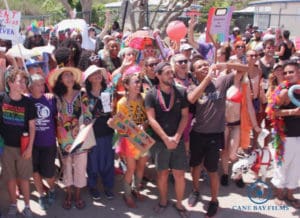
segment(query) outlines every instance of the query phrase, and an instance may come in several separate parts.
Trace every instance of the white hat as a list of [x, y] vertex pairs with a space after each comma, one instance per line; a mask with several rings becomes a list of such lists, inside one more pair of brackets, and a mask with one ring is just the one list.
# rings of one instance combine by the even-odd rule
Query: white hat
[[240, 28], [239, 27], [235, 27], [234, 26], [233, 31], [240, 31]]
[[185, 44], [181, 44], [180, 49], [180, 51], [184, 51], [189, 50], [194, 48], [189, 44], [187, 43], [183, 43]]
[[105, 80], [107, 79], [107, 73], [105, 68], [101, 68], [95, 65], [90, 65], [92, 66], [89, 66], [83, 74], [83, 82], [85, 82], [88, 77], [97, 72], [100, 71]]

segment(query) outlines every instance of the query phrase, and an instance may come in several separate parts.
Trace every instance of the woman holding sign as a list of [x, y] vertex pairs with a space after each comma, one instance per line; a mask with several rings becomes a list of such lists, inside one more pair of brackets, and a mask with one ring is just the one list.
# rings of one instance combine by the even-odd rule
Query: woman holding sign
[[100, 193], [97, 187], [97, 181], [98, 175], [100, 175], [103, 183], [105, 197], [110, 200], [114, 198], [114, 195], [112, 191], [114, 183], [114, 151], [112, 147], [112, 139], [114, 131], [107, 124], [108, 119], [111, 117], [111, 107], [110, 100], [111, 98], [110, 93], [105, 91], [107, 86], [105, 78], [107, 73], [104, 68], [100, 68], [95, 65], [91, 65], [84, 73], [84, 81], [89, 101], [89, 109], [95, 119], [95, 124], [93, 125], [94, 133], [96, 140], [96, 146], [93, 147], [88, 154], [88, 163], [87, 167], [88, 181], [87, 181], [90, 193], [93, 199], [96, 200], [100, 199]]
[[[124, 200], [127, 206], [131, 208], [135, 208], [136, 204], [132, 197], [134, 197], [141, 201], [144, 200], [144, 196], [139, 192], [139, 186], [142, 180], [144, 172], [145, 165], [148, 158], [147, 153], [144, 153], [137, 148], [134, 144], [130, 142], [129, 137], [132, 137], [130, 132], [120, 133], [119, 145], [116, 152], [125, 159], [127, 166], [127, 170], [124, 177]], [[141, 89], [142, 81], [139, 74], [141, 72], [141, 68], [135, 65], [130, 67], [123, 73], [122, 80], [126, 92], [125, 96], [120, 99], [117, 105], [117, 113], [122, 113], [142, 129], [146, 129], [147, 125], [147, 118], [144, 105], [144, 100], [141, 94]], [[134, 178], [133, 182], [132, 180], [133, 176]]]

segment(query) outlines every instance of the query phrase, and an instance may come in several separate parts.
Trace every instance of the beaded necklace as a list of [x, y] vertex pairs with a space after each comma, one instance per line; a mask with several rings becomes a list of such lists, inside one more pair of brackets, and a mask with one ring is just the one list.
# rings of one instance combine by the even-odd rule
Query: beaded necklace
[[157, 88], [157, 96], [161, 109], [165, 112], [169, 112], [172, 108], [174, 104], [175, 97], [174, 88], [172, 87], [171, 91], [170, 95], [171, 94], [170, 102], [169, 103], [169, 107], [166, 107], [166, 105], [164, 97], [163, 98], [162, 93], [159, 86]]

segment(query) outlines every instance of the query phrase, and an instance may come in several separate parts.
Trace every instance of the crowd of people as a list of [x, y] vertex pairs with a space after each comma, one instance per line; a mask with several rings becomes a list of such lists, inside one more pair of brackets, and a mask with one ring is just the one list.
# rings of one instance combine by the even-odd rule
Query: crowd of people
[[[300, 202], [294, 196], [294, 191], [299, 185], [300, 172], [297, 168], [300, 164], [298, 156], [300, 140], [300, 110], [289, 98], [288, 91], [291, 86], [300, 82], [299, 60], [293, 43], [289, 38], [290, 32], [269, 29], [264, 32], [249, 24], [243, 34], [238, 27], [234, 27], [228, 41], [221, 43], [214, 41], [208, 44], [205, 33], [195, 40], [194, 35], [195, 19], [190, 19], [188, 27], [188, 36], [179, 42], [164, 43], [168, 51], [166, 56], [162, 55], [154, 36], [140, 51], [130, 47], [126, 47], [119, 28], [109, 32], [106, 28], [97, 36], [93, 27], [89, 28], [90, 37], [94, 39], [95, 51], [81, 48], [82, 38], [81, 33], [75, 30], [68, 30], [62, 39], [59, 33], [49, 35], [49, 42], [37, 31], [28, 31], [24, 44], [29, 49], [49, 43], [55, 47], [54, 53], [30, 58], [25, 62], [2, 51], [0, 55], [1, 72], [0, 123], [1, 136], [4, 142], [4, 149], [1, 155], [2, 175], [8, 190], [10, 202], [8, 217], [15, 217], [18, 212], [17, 205], [18, 192], [24, 196], [25, 207], [22, 212], [25, 217], [33, 217], [29, 206], [30, 194], [30, 177], [34, 178], [34, 184], [39, 196], [38, 203], [44, 211], [56, 201], [56, 171], [55, 160], [57, 156], [61, 162], [62, 180], [65, 187], [65, 196], [61, 207], [69, 211], [74, 203], [76, 209], [84, 209], [86, 204], [81, 195], [82, 188], [87, 187], [92, 198], [99, 201], [102, 191], [108, 200], [114, 199], [115, 159], [123, 165], [123, 200], [129, 208], [137, 208], [136, 201], [144, 201], [147, 196], [142, 194], [144, 173], [147, 163], [154, 163], [157, 174], [156, 182], [160, 199], [154, 209], [155, 213], [163, 213], [169, 205], [168, 196], [168, 183], [171, 174], [174, 180], [176, 202], [173, 206], [180, 217], [188, 217], [189, 213], [182, 203], [185, 191], [185, 174], [189, 168], [192, 178], [192, 189], [188, 199], [188, 205], [193, 208], [199, 200], [199, 178], [206, 173], [209, 178], [211, 197], [205, 214], [209, 217], [215, 216], [219, 206], [218, 197], [219, 185], [228, 186], [230, 181], [230, 165], [259, 146], [266, 147], [276, 137], [276, 156], [274, 156], [274, 172], [271, 182], [276, 190], [275, 202], [279, 205], [290, 204], [296, 208], [300, 208]], [[112, 129], [112, 118], [117, 113], [122, 113], [153, 138], [156, 142], [147, 152], [143, 152], [131, 141], [126, 133]], [[88, 150], [72, 149], [72, 145], [79, 132], [93, 121], [93, 129], [96, 145]], [[267, 137], [262, 145], [257, 144], [257, 138], [263, 127], [270, 130], [275, 129], [275, 135]], [[245, 185], [242, 177], [233, 180], [242, 189]], [[1, 39], [1, 45], [8, 50], [12, 43]], [[24, 137], [28, 137], [27, 147], [21, 146]], [[100, 177], [103, 185], [101, 192], [97, 185]], [[300, 94], [297, 90], [293, 95], [299, 102]], [[153, 33], [148, 27], [143, 30]], [[44, 179], [47, 183], [47, 189], [43, 184]]]

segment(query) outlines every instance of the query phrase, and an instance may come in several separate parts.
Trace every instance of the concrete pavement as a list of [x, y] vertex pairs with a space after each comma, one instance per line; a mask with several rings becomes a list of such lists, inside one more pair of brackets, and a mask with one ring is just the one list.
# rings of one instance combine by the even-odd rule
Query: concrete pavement
[[[106, 200], [104, 194], [98, 202], [92, 201], [86, 188], [83, 192], [83, 198], [86, 202], [87, 206], [84, 210], [79, 210], [74, 207], [70, 210], [64, 210], [61, 206], [64, 195], [60, 182], [58, 182], [57, 193], [57, 201], [46, 211], [42, 211], [37, 202], [36, 193], [32, 184], [32, 193], [30, 205], [35, 217], [64, 218], [86, 218], [103, 217], [112, 218], [116, 217], [121, 218], [131, 217], [136, 218], [143, 217], [147, 218], [156, 217], [175, 218], [179, 216], [172, 206], [168, 207], [164, 213], [160, 215], [154, 214], [153, 207], [157, 204], [158, 192], [155, 184], [149, 182], [143, 192], [147, 197], [146, 201], [137, 203], [138, 208], [134, 209], [128, 209], [123, 201], [121, 192], [122, 186], [121, 184], [122, 178], [121, 174], [116, 176], [115, 194], [116, 196], [114, 200]], [[265, 218], [276, 217], [280, 218], [285, 217], [285, 218], [300, 217], [300, 211], [290, 207], [281, 208], [275, 205], [272, 199], [263, 204], [259, 205], [251, 202], [247, 195], [247, 187], [241, 189], [237, 187], [231, 180], [229, 187], [220, 187], [220, 193], [219, 198], [220, 208], [216, 217], [224, 217], [237, 218], [241, 217], [250, 218], [254, 217]], [[201, 192], [201, 198], [194, 208], [187, 207], [187, 198], [191, 189], [191, 178], [189, 173], [186, 173], [186, 179], [187, 183], [184, 204], [190, 212], [191, 217], [205, 217], [205, 208], [210, 198], [209, 184], [208, 181], [200, 181], [201, 185], [200, 194]], [[8, 202], [8, 195], [2, 177], [0, 180], [0, 209], [4, 217], [7, 212]], [[171, 201], [174, 201], [174, 187], [172, 183], [169, 183], [169, 196]], [[244, 180], [251, 185], [253, 181], [253, 175], [250, 173], [244, 176]], [[22, 199], [19, 199], [17, 204], [20, 211], [24, 206]], [[147, 173], [155, 177], [154, 168]], [[299, 190], [298, 188], [296, 198], [300, 198]], [[20, 214], [18, 217], [22, 217]]]

